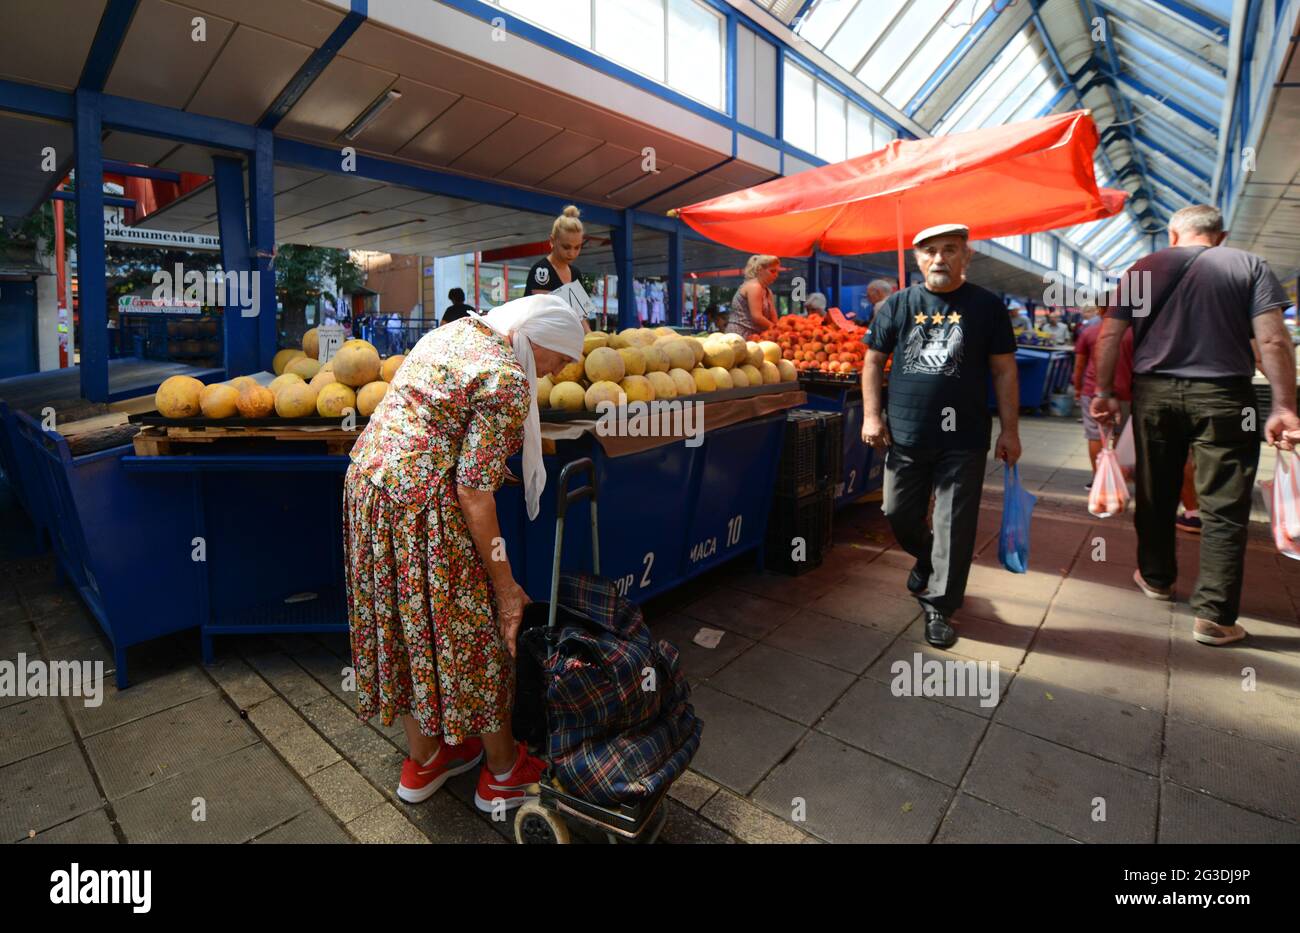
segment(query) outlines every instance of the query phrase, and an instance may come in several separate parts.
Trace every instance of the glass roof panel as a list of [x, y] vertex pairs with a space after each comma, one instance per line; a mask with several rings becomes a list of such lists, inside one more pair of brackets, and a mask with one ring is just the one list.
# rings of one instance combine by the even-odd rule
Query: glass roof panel
[[916, 48], [910, 59], [895, 75], [883, 92], [884, 96], [897, 106], [904, 107], [934, 73], [970, 31], [989, 6], [989, 0], [963, 0], [955, 4]]
[[898, 13], [906, 6], [907, 0], [861, 0], [823, 49], [828, 56], [851, 70], [855, 70], [863, 57], [883, 34]]
[[[913, 0], [893, 25], [883, 41], [869, 55], [857, 74], [872, 90], [883, 91], [911, 55], [927, 38], [937, 22], [941, 23], [945, 12], [950, 5], [949, 0]], [[938, 65], [937, 60], [930, 65], [932, 69]], [[859, 54], [865, 53], [866, 49], [861, 47]]]

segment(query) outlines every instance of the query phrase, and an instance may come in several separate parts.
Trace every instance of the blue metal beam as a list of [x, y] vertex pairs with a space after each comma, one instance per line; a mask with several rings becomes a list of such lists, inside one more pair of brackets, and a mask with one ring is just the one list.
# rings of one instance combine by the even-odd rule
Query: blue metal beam
[[278, 345], [277, 297], [274, 264], [275, 242], [274, 141], [270, 130], [262, 130], [257, 133], [256, 147], [250, 155], [248, 164], [250, 238], [252, 246], [252, 265], [259, 282], [259, 305], [257, 322], [259, 369], [269, 371]]
[[[1191, 23], [1212, 34], [1220, 44], [1227, 42], [1228, 24], [1206, 14], [1188, 4], [1172, 0], [1147, 0], [1150, 4], [1164, 8]], [[1260, 0], [1254, 0], [1253, 5], [1262, 6]]]
[[81, 89], [74, 93], [75, 111], [74, 133], [76, 154], [76, 180], [78, 283], [78, 296], [81, 338], [80, 347], [80, 388], [82, 397], [90, 401], [105, 402], [109, 400], [108, 347], [108, 319], [103, 210], [104, 206], [102, 155], [101, 94]]
[[970, 27], [958, 44], [940, 64], [903, 109], [910, 118], [921, 108], [929, 97], [956, 67], [971, 47], [995, 21], [1000, 14], [1009, 7], [999, 7], [997, 3], [993, 3], [974, 25]]
[[358, 153], [354, 172], [344, 172], [339, 150], [281, 138], [274, 138], [274, 163], [301, 167], [331, 174], [346, 175], [399, 185], [422, 191], [552, 216], [558, 215], [567, 204], [575, 203], [581, 208], [584, 221], [616, 227], [623, 223], [623, 212], [602, 206], [577, 202], [570, 198], [542, 194], [491, 181], [479, 180], [381, 159]]
[[274, 129], [283, 118], [301, 98], [334, 58], [348, 40], [366, 19], [366, 13], [357, 10], [355, 3], [352, 9], [322, 44], [308, 58], [285, 86], [258, 123], [260, 129]]
[[[112, 206], [133, 209], [137, 206], [134, 199], [105, 195], [102, 202], [107, 206]], [[64, 190], [57, 190], [51, 192], [48, 199], [73, 202], [77, 200], [76, 193]]]
[[0, 79], [0, 111], [6, 111], [23, 115], [40, 117], [71, 124], [75, 118], [75, 108], [72, 94], [7, 80]]
[[104, 128], [110, 128], [199, 145], [248, 152], [255, 146], [255, 128], [231, 121], [188, 112], [120, 97], [104, 95], [102, 101]]
[[618, 320], [620, 329], [639, 327], [639, 319], [636, 308], [633, 284], [634, 276], [634, 214], [630, 210], [624, 212], [623, 222], [612, 231], [612, 248], [614, 255], [617, 279]]
[[1158, 182], [1187, 200], [1188, 204], [1194, 204], [1201, 203], [1201, 199], [1195, 195], [1190, 193], [1178, 183], [1172, 181], [1165, 176], [1153, 171], [1150, 175], [1151, 179]]
[[1201, 128], [1212, 134], [1217, 135], [1217, 127], [1202, 117], [1177, 102], [1167, 94], [1161, 95], [1143, 82], [1129, 74], [1117, 71], [1114, 75], [1115, 79], [1127, 85], [1143, 95], [1151, 98], [1153, 102], [1161, 104]]
[[113, 174], [171, 182], [179, 184], [181, 180], [181, 176], [179, 172], [112, 160], [104, 160], [103, 167], [106, 174]]
[[1180, 157], [1170, 152], [1164, 147], [1140, 133], [1136, 135], [1136, 139], [1193, 176], [1204, 181], [1208, 188], [1211, 179], [1206, 172], [1192, 165]]
[[[251, 267], [242, 160], [228, 157], [213, 157], [213, 163], [221, 247], [221, 264], [224, 272], [237, 272], [240, 281], [248, 281]], [[243, 316], [238, 295], [228, 293], [223, 315], [225, 367], [229, 377], [257, 372], [261, 368], [259, 360], [257, 319]]]
[[108, 0], [90, 48], [77, 87], [97, 92], [102, 91], [138, 5], [138, 0]]
[[667, 275], [668, 282], [667, 311], [669, 324], [683, 325], [683, 248], [684, 238], [678, 230], [668, 234], [668, 252]]

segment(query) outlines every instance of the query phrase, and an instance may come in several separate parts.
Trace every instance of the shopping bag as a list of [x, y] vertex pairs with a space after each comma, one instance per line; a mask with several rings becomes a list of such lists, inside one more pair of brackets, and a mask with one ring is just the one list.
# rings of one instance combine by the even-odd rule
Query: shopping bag
[[1028, 569], [1031, 519], [1036, 497], [1029, 493], [1019, 481], [1017, 466], [1008, 464], [1004, 469], [1004, 500], [998, 554], [1000, 563], [1012, 573], [1026, 573]]
[[1135, 466], [1136, 458], [1132, 424], [1133, 420], [1131, 416], [1126, 421], [1123, 429], [1115, 446], [1115, 452], [1118, 463], [1126, 475], [1130, 475]]
[[1126, 482], [1113, 445], [1113, 437], [1110, 431], [1103, 429], [1103, 446], [1097, 457], [1096, 468], [1089, 496], [1088, 509], [1092, 515], [1103, 518], [1118, 514], [1124, 511], [1129, 497]]
[[1300, 561], [1300, 472], [1294, 453], [1279, 449], [1272, 486], [1271, 507], [1272, 527], [1275, 544], [1281, 554]]

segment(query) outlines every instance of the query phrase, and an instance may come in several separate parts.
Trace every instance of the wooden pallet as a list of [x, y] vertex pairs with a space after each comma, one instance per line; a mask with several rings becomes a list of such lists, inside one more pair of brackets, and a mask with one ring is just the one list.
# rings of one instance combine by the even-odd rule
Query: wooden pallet
[[144, 425], [133, 439], [137, 456], [165, 456], [194, 452], [192, 445], [227, 445], [231, 442], [253, 442], [268, 445], [281, 442], [292, 443], [312, 442], [325, 444], [327, 455], [348, 455], [360, 432], [336, 428], [320, 429], [297, 427], [247, 427], [243, 426], [221, 427], [181, 427], [154, 425]]

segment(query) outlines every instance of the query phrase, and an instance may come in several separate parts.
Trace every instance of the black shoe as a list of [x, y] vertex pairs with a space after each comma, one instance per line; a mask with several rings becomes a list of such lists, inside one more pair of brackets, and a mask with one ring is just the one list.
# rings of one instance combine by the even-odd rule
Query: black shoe
[[928, 643], [933, 646], [941, 648], [951, 647], [957, 640], [957, 633], [940, 610], [932, 608], [925, 608], [925, 636]]
[[906, 584], [908, 591], [915, 595], [921, 593], [927, 588], [930, 571], [928, 568], [923, 570], [919, 563], [910, 571]]

